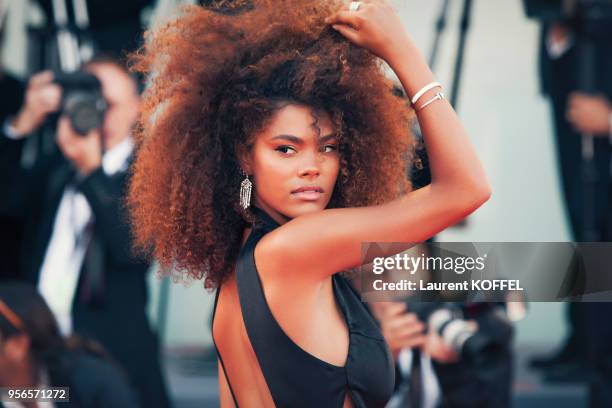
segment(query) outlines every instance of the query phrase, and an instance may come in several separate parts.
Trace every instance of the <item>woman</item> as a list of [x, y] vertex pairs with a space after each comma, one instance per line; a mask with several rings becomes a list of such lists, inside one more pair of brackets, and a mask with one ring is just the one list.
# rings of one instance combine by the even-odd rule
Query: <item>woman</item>
[[[137, 242], [142, 249], [152, 249], [162, 266], [190, 278], [205, 278], [208, 287], [218, 287], [213, 320], [213, 337], [218, 350], [221, 406], [344, 407], [384, 406], [393, 389], [393, 361], [375, 323], [340, 272], [360, 265], [360, 242], [386, 241], [413, 242], [424, 240], [476, 210], [491, 195], [482, 167], [453, 109], [441, 96], [432, 74], [390, 5], [384, 0], [372, 0], [345, 5], [340, 1], [264, 1], [224, 2], [212, 9], [192, 7], [152, 35], [136, 60], [136, 69], [152, 74], [138, 131], [140, 145], [128, 198]], [[433, 183], [412, 193], [406, 176], [411, 142], [408, 129], [412, 113], [392, 92], [392, 84], [383, 73], [381, 59], [389, 64], [410, 96], [415, 96], [417, 116], [426, 138]]]
[[[95, 408], [112, 407], [139, 407], [139, 403], [124, 374], [110, 359], [101, 347], [95, 343], [73, 336], [67, 339], [62, 337], [52, 312], [34, 287], [21, 283], [2, 283], [0, 287], [0, 386], [12, 389], [20, 388], [39, 389], [43, 387], [67, 387], [69, 392], [58, 406]], [[31, 401], [22, 401], [23, 405], [9, 405], [19, 407], [51, 406], [39, 400], [37, 405]], [[4, 394], [0, 406], [10, 395]]]

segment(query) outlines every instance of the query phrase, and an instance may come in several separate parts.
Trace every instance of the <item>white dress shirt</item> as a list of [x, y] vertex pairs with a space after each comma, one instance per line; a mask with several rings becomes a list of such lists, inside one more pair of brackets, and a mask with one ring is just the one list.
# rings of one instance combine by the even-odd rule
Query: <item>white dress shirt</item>
[[[441, 388], [434, 370], [431, 358], [423, 353], [419, 353], [421, 370], [420, 369], [422, 389], [422, 399], [418, 407], [413, 408], [434, 408], [438, 406], [442, 395]], [[397, 362], [402, 378], [406, 381], [410, 378], [414, 354], [412, 349], [405, 348], [400, 351]], [[399, 399], [400, 395], [394, 395], [388, 403], [386, 407], [398, 407], [406, 402]]]
[[[65, 189], [56, 214], [53, 230], [46, 252], [39, 276], [38, 288], [56, 317], [62, 334], [69, 335], [72, 331], [72, 321], [71, 317], [72, 305], [85, 253], [91, 238], [92, 228], [95, 218], [86, 197], [72, 186], [68, 185]], [[127, 162], [133, 149], [133, 140], [129, 136], [103, 155], [102, 166], [104, 173], [110, 176], [119, 171], [125, 171], [127, 167]]]

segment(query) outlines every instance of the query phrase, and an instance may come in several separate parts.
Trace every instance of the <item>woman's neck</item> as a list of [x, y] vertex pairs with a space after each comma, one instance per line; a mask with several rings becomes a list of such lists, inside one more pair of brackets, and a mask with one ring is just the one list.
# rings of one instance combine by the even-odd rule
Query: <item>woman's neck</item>
[[271, 207], [257, 199], [255, 199], [254, 205], [266, 213], [276, 222], [280, 225], [282, 225], [290, 220], [290, 218], [286, 216], [275, 210]]

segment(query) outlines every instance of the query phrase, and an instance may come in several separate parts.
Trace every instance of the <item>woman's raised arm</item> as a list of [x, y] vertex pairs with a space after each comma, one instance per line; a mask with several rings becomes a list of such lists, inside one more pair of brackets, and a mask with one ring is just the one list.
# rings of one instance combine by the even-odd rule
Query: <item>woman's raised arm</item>
[[[438, 100], [417, 113], [428, 155], [431, 172], [431, 184], [384, 205], [358, 208], [332, 209], [297, 217], [265, 236], [255, 250], [258, 266], [267, 274], [279, 273], [290, 278], [292, 271], [300, 271], [300, 279], [321, 279], [337, 272], [360, 265], [361, 242], [421, 242], [467, 216], [489, 199], [491, 192], [485, 173], [467, 134], [451, 105], [445, 100]], [[369, 50], [387, 62], [399, 78], [408, 95], [412, 97], [421, 89], [435, 80], [421, 54], [408, 35], [395, 11], [385, 0], [365, 0], [357, 11], [342, 10], [327, 20], [349, 40]], [[432, 99], [440, 89], [431, 89], [420, 98], [417, 107]]]

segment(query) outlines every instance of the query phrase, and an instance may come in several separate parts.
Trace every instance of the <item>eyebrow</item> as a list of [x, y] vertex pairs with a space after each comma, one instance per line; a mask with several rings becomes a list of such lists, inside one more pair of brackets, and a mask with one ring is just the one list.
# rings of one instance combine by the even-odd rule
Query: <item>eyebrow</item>
[[[291, 135], [281, 134], [276, 136], [271, 139], [272, 140], [282, 139], [287, 140], [296, 144], [303, 144], [303, 139], [300, 138], [293, 135]], [[320, 142], [325, 142], [331, 139], [333, 139], [337, 136], [334, 134], [330, 134], [321, 137], [317, 140]]]

